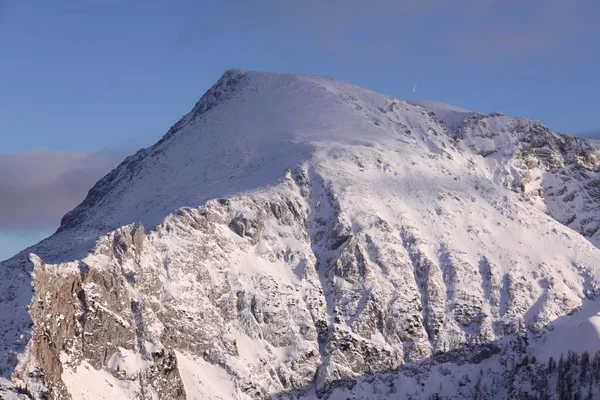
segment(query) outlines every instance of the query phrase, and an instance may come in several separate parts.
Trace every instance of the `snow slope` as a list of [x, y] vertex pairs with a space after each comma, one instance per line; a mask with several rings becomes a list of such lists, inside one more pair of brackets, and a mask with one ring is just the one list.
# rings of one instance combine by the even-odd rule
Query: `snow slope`
[[[119, 395], [152, 398], [234, 398], [360, 396], [387, 398], [392, 394], [379, 384], [422, 398], [442, 392], [450, 398], [463, 398], [470, 388], [460, 376], [487, 368], [496, 398], [511, 397], [502, 384], [502, 367], [529, 352], [546, 352], [545, 344], [563, 341], [558, 333], [566, 314], [594, 320], [600, 273], [600, 254], [593, 235], [561, 220], [572, 204], [544, 194], [562, 185], [589, 188], [573, 206], [579, 215], [592, 214], [599, 200], [589, 195], [599, 164], [596, 151], [585, 142], [552, 133], [536, 121], [509, 118], [499, 114], [487, 116], [445, 106], [447, 124], [422, 107], [328, 78], [229, 70], [158, 143], [131, 156], [93, 187], [85, 201], [65, 216], [57, 234], [0, 265], [6, 273], [0, 283], [0, 324], [4, 330], [0, 345], [2, 374], [17, 384], [58, 397], [97, 397], [77, 382], [90, 381]], [[390, 376], [392, 381], [368, 381], [372, 374]], [[599, 340], [591, 331], [585, 340]]]

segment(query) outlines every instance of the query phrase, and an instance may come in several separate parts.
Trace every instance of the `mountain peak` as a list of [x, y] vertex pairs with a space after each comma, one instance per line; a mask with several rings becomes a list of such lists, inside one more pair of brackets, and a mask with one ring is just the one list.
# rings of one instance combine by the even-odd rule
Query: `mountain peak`
[[[328, 398], [423, 398], [468, 398], [483, 386], [494, 399], [530, 398], [533, 379], [522, 366], [532, 354], [544, 359], [568, 351], [572, 334], [565, 326], [586, 326], [585, 335], [577, 337], [576, 350], [598, 350], [600, 275], [600, 204], [600, 154], [584, 140], [554, 133], [537, 121], [511, 118], [498, 113], [485, 115], [434, 102], [409, 103], [329, 78], [229, 70], [158, 143], [133, 155], [95, 185], [83, 203], [65, 216], [57, 234], [0, 265], [5, 273], [0, 285], [0, 374], [32, 392], [32, 397], [96, 398], [97, 393], [110, 393], [111, 398]], [[521, 383], [522, 396], [506, 390], [505, 377]]]
[[[180, 119], [159, 142], [127, 159], [92, 189], [83, 204], [65, 216], [60, 231], [85, 223], [109, 230], [133, 222], [142, 222], [147, 226], [155, 226], [166, 214], [186, 205], [199, 205], [211, 198], [232, 195], [236, 192], [257, 188], [276, 183], [285, 169], [299, 165], [310, 156], [321, 143], [380, 146], [391, 138], [387, 129], [391, 124], [385, 113], [406, 113], [412, 117], [425, 118], [425, 114], [404, 102], [349, 84], [329, 78], [301, 75], [256, 72], [233, 69], [228, 71], [206, 92], [189, 113]], [[99, 208], [103, 204], [101, 213], [94, 217]]]

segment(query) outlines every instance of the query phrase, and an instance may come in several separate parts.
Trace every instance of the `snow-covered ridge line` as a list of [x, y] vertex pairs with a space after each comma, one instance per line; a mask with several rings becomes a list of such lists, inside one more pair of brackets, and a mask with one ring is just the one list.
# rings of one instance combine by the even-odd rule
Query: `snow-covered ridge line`
[[468, 110], [458, 107], [435, 101], [427, 100], [409, 100], [408, 103], [418, 106], [435, 113], [437, 117], [445, 121], [448, 125], [453, 127], [458, 126], [467, 118], [478, 113]]

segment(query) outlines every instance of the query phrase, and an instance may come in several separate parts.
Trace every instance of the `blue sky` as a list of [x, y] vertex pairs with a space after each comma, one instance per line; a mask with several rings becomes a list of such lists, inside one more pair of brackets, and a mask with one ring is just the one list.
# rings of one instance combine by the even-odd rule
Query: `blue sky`
[[576, 133], [592, 132], [600, 128], [598, 113], [600, 85], [600, 24], [595, 20], [600, 13], [598, 0], [453, 0], [291, 1], [137, 1], [92, 0], [18, 1], [0, 0], [0, 194], [0, 236], [0, 260], [9, 256], [56, 229], [60, 215], [81, 201], [87, 189], [127, 154], [154, 142], [229, 68], [328, 75], [404, 99], [432, 99], [483, 112], [498, 110], [511, 115], [541, 119], [554, 130]]

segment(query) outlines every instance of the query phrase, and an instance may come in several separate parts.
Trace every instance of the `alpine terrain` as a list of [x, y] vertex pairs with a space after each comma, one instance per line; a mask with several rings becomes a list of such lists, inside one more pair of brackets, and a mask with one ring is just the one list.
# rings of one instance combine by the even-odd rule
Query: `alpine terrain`
[[495, 113], [485, 115], [430, 101], [406, 102], [329, 78], [229, 70], [159, 142], [126, 159], [91, 189], [84, 202], [65, 216], [56, 234], [0, 264], [0, 398], [71, 399], [553, 399], [600, 398], [600, 224], [600, 153], [586, 140], [550, 131], [542, 122]]

